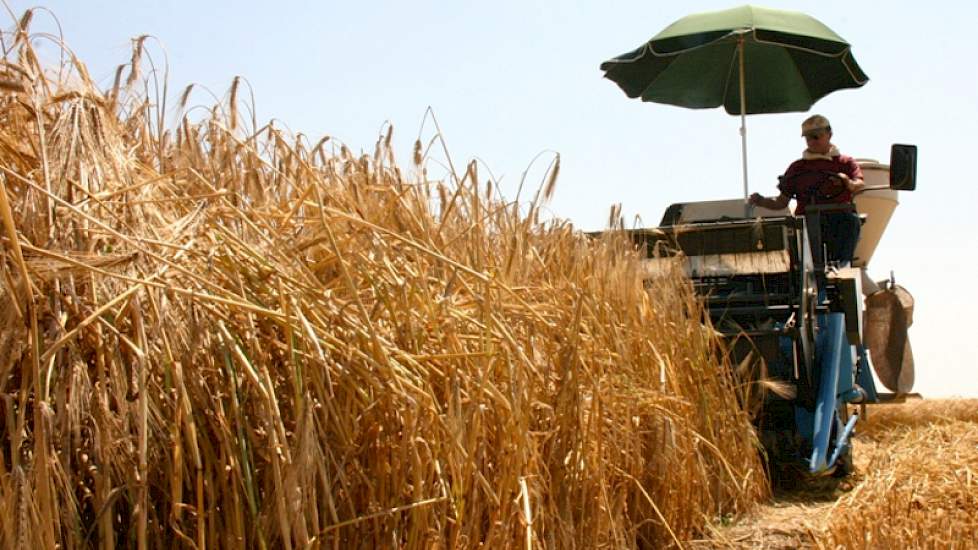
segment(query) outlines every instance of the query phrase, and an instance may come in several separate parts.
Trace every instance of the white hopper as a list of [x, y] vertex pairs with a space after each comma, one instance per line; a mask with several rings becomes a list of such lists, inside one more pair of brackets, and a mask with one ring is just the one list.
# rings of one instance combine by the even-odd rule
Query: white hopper
[[855, 196], [854, 200], [857, 211], [861, 214], [867, 214], [866, 223], [862, 227], [860, 237], [854, 254], [855, 258], [852, 263], [854, 267], [863, 267], [867, 266], [898, 203], [898, 192], [889, 188], [889, 166], [876, 161], [859, 159], [859, 163], [862, 170], [867, 190]]

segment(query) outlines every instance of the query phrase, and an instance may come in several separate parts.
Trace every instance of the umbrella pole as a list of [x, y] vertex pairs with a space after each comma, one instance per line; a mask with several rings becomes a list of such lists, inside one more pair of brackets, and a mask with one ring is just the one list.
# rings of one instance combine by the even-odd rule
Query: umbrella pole
[[741, 33], [738, 43], [739, 67], [739, 90], [740, 100], [741, 122], [740, 132], [742, 140], [742, 157], [743, 179], [743, 187], [745, 203], [745, 216], [749, 216], [750, 207], [748, 202], [748, 176], [747, 159], [746, 114], [745, 81], [745, 65], [744, 56], [745, 42], [744, 35]]

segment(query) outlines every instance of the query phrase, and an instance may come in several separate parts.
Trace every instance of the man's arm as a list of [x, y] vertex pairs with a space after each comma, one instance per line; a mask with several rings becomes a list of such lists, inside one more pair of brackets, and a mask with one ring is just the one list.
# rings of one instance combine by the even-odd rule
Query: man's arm
[[852, 195], [859, 193], [865, 189], [865, 184], [863, 178], [862, 171], [858, 163], [854, 159], [850, 158], [844, 172], [838, 173], [838, 177]]
[[778, 210], [786, 208], [788, 205], [791, 197], [789, 195], [782, 193], [777, 198], [768, 198], [764, 197], [758, 193], [753, 193], [748, 200], [750, 204], [774, 210]]

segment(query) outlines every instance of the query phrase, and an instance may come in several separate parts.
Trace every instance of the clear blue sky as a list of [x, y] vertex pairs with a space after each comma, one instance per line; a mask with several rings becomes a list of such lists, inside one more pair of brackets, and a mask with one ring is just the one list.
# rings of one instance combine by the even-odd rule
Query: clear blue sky
[[[428, 106], [433, 106], [457, 165], [477, 156], [492, 170], [507, 197], [512, 199], [521, 174], [540, 151], [560, 151], [563, 167], [550, 211], [584, 229], [601, 229], [611, 204], [622, 203], [624, 215], [655, 225], [668, 203], [738, 197], [741, 193], [739, 119], [718, 110], [694, 111], [630, 100], [597, 69], [601, 61], [637, 47], [672, 21], [688, 13], [737, 6], [737, 2], [555, 2], [498, 0], [493, 2], [379, 2], [59, 0], [45, 3], [59, 18], [67, 42], [98, 80], [108, 87], [116, 66], [129, 61], [130, 38], [142, 34], [155, 35], [168, 54], [172, 95], [195, 82], [222, 96], [235, 75], [245, 76], [255, 92], [259, 122], [273, 117], [314, 140], [328, 133], [356, 150], [370, 150], [386, 120], [395, 124], [395, 146], [406, 159]], [[832, 119], [836, 144], [848, 155], [886, 160], [891, 142], [919, 145], [918, 192], [904, 195], [869, 269], [875, 279], [886, 277], [891, 269], [916, 298], [915, 323], [911, 331], [917, 362], [917, 389], [930, 396], [978, 394], [978, 293], [973, 288], [978, 270], [978, 193], [974, 174], [968, 174], [978, 122], [978, 45], [972, 36], [978, 8], [966, 2], [860, 2], [827, 0], [819, 2], [769, 2], [770, 7], [804, 11], [818, 18], [851, 43], [855, 57], [871, 79], [864, 88], [833, 93], [812, 108]], [[748, 119], [750, 190], [773, 195], [777, 176], [803, 149], [798, 127], [805, 113], [753, 116]], [[50, 16], [35, 17], [35, 30], [54, 30]], [[5, 0], [17, 17], [34, 3]], [[206, 94], [197, 93], [194, 103], [212, 104]], [[538, 182], [546, 162], [530, 172]]]

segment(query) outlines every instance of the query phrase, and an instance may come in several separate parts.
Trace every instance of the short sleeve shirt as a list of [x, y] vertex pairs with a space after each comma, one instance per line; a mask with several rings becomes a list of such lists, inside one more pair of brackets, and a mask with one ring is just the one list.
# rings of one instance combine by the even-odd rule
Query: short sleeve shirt
[[852, 202], [852, 194], [840, 180], [830, 177], [838, 173], [844, 173], [852, 179], [862, 179], [863, 175], [857, 162], [851, 156], [839, 155], [830, 159], [799, 159], [789, 166], [782, 181], [778, 186], [780, 191], [796, 200], [795, 215], [804, 214], [806, 207], [813, 204], [844, 204]]

